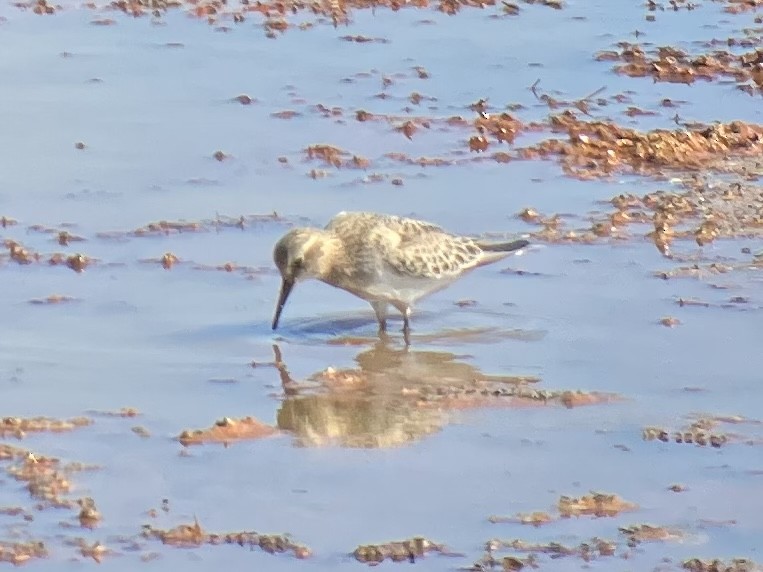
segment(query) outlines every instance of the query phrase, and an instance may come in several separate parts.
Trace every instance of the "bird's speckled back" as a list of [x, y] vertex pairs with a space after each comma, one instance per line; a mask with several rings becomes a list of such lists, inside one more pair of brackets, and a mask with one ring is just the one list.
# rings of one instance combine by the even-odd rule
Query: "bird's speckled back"
[[373, 213], [355, 213], [341, 212], [326, 225], [326, 230], [332, 233], [343, 243], [345, 252], [353, 258], [353, 267], [366, 269], [369, 273], [368, 280], [374, 275], [392, 272], [407, 278], [439, 279], [456, 277], [466, 270], [478, 266], [484, 258], [484, 253], [475, 242], [468, 238], [451, 235], [438, 226], [414, 219]]

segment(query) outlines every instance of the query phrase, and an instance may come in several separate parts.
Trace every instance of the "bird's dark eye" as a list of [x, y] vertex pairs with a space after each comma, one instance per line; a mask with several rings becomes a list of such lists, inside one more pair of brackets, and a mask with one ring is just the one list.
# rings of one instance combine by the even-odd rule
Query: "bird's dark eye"
[[274, 261], [276, 265], [280, 270], [286, 268], [288, 260], [288, 251], [287, 246], [279, 242], [276, 247], [274, 251]]
[[294, 259], [292, 265], [294, 269], [302, 269], [304, 265], [304, 259], [301, 257]]

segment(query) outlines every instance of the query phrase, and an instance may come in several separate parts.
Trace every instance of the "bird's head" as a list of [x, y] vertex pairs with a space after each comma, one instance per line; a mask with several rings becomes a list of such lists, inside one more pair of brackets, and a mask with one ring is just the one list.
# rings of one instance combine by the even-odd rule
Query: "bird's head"
[[276, 243], [273, 254], [274, 261], [281, 275], [282, 283], [272, 325], [273, 330], [277, 328], [280, 316], [291, 291], [295, 284], [300, 281], [313, 278], [321, 278], [324, 272], [324, 247], [327, 239], [324, 231], [306, 228], [299, 228], [291, 230]]

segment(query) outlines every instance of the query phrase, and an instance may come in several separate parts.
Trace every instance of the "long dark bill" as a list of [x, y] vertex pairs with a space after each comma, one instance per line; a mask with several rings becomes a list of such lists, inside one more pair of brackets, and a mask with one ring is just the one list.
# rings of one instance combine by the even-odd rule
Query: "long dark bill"
[[273, 330], [277, 329], [281, 313], [283, 309], [295, 282], [292, 280], [283, 279], [274, 316], [272, 324], [272, 328]]

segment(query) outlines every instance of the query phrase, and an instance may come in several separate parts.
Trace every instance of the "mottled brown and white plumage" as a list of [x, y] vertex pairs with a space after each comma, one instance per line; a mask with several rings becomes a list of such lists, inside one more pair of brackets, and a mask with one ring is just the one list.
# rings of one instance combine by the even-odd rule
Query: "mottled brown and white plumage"
[[420, 299], [447, 286], [470, 270], [502, 259], [527, 245], [527, 241], [521, 240], [505, 243], [492, 243], [450, 234], [438, 226], [423, 221], [384, 214], [342, 212], [335, 216], [324, 229], [304, 228], [292, 229], [277, 242], [274, 251], [274, 261], [282, 276], [282, 285], [272, 325], [276, 330], [285, 303], [295, 283], [307, 279], [316, 279], [349, 292], [369, 302], [374, 309], [381, 331], [386, 330], [387, 306], [391, 305], [403, 314], [405, 338], [408, 342], [409, 320], [413, 304]]

